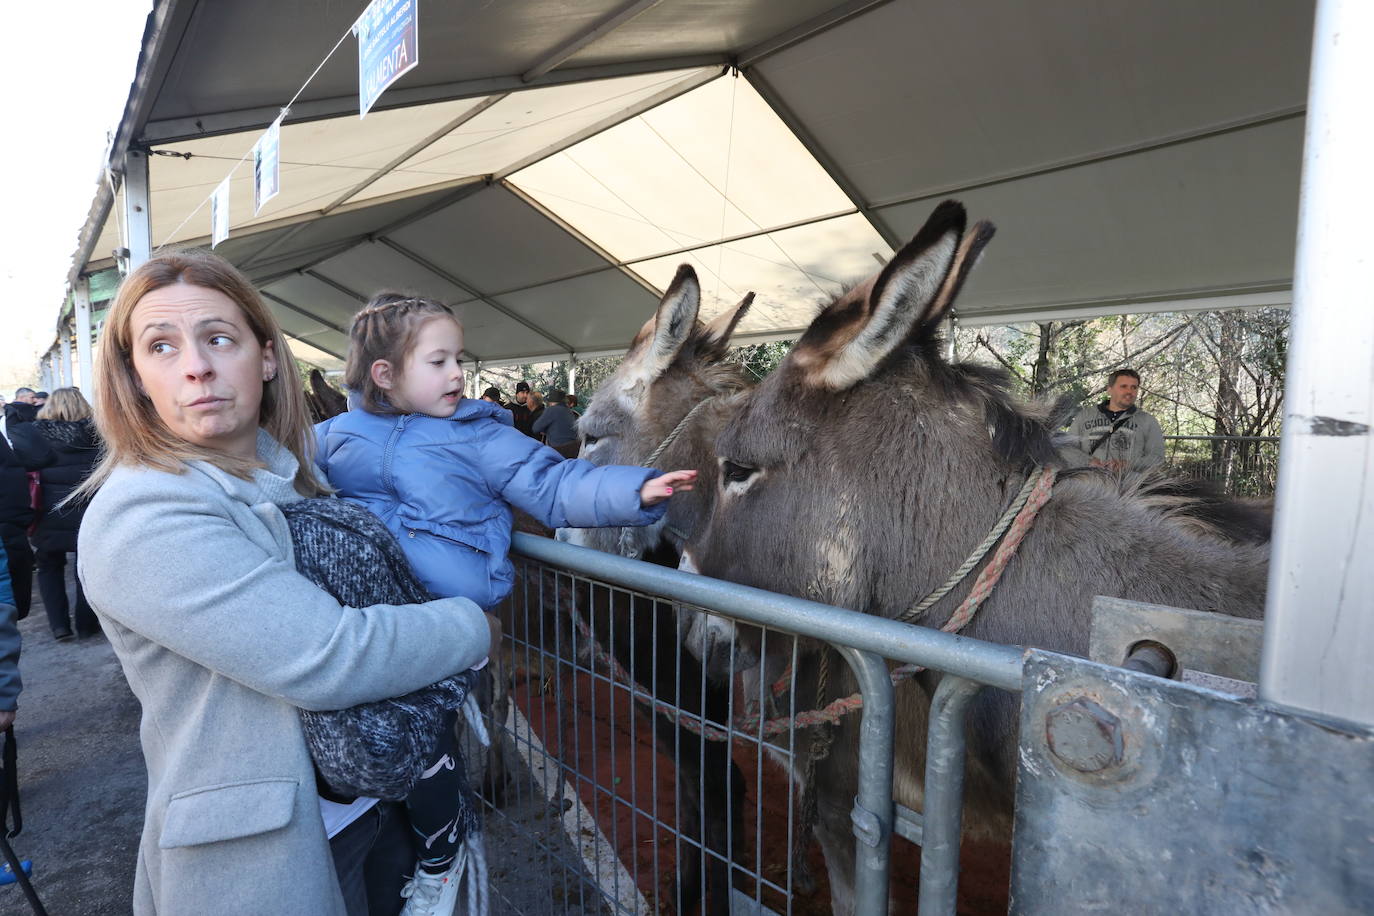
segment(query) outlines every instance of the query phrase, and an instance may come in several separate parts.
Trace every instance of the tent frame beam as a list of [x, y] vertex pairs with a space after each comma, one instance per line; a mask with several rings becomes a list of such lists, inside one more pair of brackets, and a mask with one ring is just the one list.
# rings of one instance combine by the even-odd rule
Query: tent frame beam
[[573, 347], [552, 333], [509, 308], [499, 303], [467, 282], [396, 241], [385, 236], [378, 236], [376, 240], [417, 265], [423, 267], [487, 306], [561, 348], [565, 352], [570, 354], [575, 351]]
[[595, 23], [574, 34], [530, 67], [521, 77], [522, 82], [528, 84], [549, 73], [583, 49], [645, 12], [660, 4], [664, 0], [631, 0]]
[[[284, 308], [319, 324], [328, 329], [347, 334], [346, 330], [294, 304], [280, 296], [260, 289], [260, 295]], [[345, 356], [304, 337], [297, 335], [286, 334], [286, 336], [307, 345], [339, 360], [345, 360]]]
[[[670, 57], [553, 71], [527, 82], [519, 75], [476, 79], [407, 89], [391, 87], [371, 111], [379, 111], [514, 92], [526, 89], [669, 71], [729, 66], [730, 60], [726, 54], [703, 54], [678, 57]], [[266, 128], [281, 114], [280, 107], [261, 107], [149, 122], [141, 133], [140, 142], [149, 145], [165, 145], [184, 140], [199, 139]], [[352, 95], [296, 103], [284, 123], [296, 124], [354, 114], [358, 112], [358, 96]]]
[[850, 0], [772, 38], [765, 40], [742, 51], [737, 56], [735, 67], [742, 70], [746, 69], [805, 40], [825, 32], [873, 9], [887, 4], [892, 0]]
[[894, 252], [900, 249], [904, 241], [867, 200], [833, 157], [826, 152], [813, 134], [807, 130], [801, 121], [762, 74], [756, 69], [744, 70], [744, 76], [759, 95], [838, 186]]
[[427, 136], [415, 143], [365, 179], [345, 192], [318, 212], [320, 216], [325, 216], [342, 206], [364, 190], [382, 178], [390, 174], [406, 162], [490, 108], [509, 97], [508, 93], [485, 98]]

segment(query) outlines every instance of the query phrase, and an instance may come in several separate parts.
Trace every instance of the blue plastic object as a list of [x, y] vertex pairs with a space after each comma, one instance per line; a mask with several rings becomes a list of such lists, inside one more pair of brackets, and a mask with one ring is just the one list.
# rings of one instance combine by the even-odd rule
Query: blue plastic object
[[[15, 883], [17, 879], [9, 864], [7, 863], [0, 863], [0, 886], [11, 884]], [[32, 864], [31, 860], [21, 860], [21, 867], [27, 877], [32, 875]]]

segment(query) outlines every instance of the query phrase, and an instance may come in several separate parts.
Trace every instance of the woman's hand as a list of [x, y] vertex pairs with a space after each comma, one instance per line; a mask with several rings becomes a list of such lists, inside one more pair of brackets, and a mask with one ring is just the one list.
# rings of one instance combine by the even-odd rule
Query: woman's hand
[[695, 470], [677, 470], [646, 481], [640, 491], [642, 506], [649, 507], [665, 501], [677, 491], [691, 491], [699, 473]]

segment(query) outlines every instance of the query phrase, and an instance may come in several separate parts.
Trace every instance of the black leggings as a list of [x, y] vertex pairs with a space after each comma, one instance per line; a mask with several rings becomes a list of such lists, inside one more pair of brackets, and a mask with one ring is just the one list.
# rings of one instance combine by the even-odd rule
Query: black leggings
[[100, 632], [99, 623], [86, 599], [80, 580], [77, 578], [74, 605], [69, 604], [66, 585], [66, 552], [61, 550], [38, 550], [36, 554], [38, 586], [48, 618], [49, 626], [55, 635], [71, 633], [73, 629], [69, 613], [74, 611], [75, 632], [81, 636], [93, 635]]
[[404, 803], [415, 835], [413, 839], [422, 865], [428, 872], [444, 871], [452, 861], [459, 846], [465, 838], [465, 828], [459, 820], [467, 787], [467, 774], [462, 771], [455, 728], [459, 712], [448, 714], [438, 749]]

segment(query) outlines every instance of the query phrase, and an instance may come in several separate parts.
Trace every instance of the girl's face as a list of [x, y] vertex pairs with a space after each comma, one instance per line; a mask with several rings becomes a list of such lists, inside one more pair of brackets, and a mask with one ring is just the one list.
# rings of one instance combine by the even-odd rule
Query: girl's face
[[137, 382], [169, 430], [189, 443], [245, 458], [255, 458], [264, 382], [275, 376], [277, 364], [271, 341], [262, 346], [250, 328], [243, 310], [223, 292], [180, 282], [145, 294], [131, 311], [132, 362]]
[[[446, 316], [436, 316], [425, 321], [416, 336], [414, 345], [406, 356], [398, 379], [387, 372], [390, 384], [377, 377], [378, 384], [388, 390], [392, 402], [399, 410], [441, 418], [451, 417], [456, 410], [464, 388], [464, 374], [461, 362], [463, 355], [463, 332], [457, 322]], [[378, 367], [375, 363], [372, 371], [377, 372]]]

